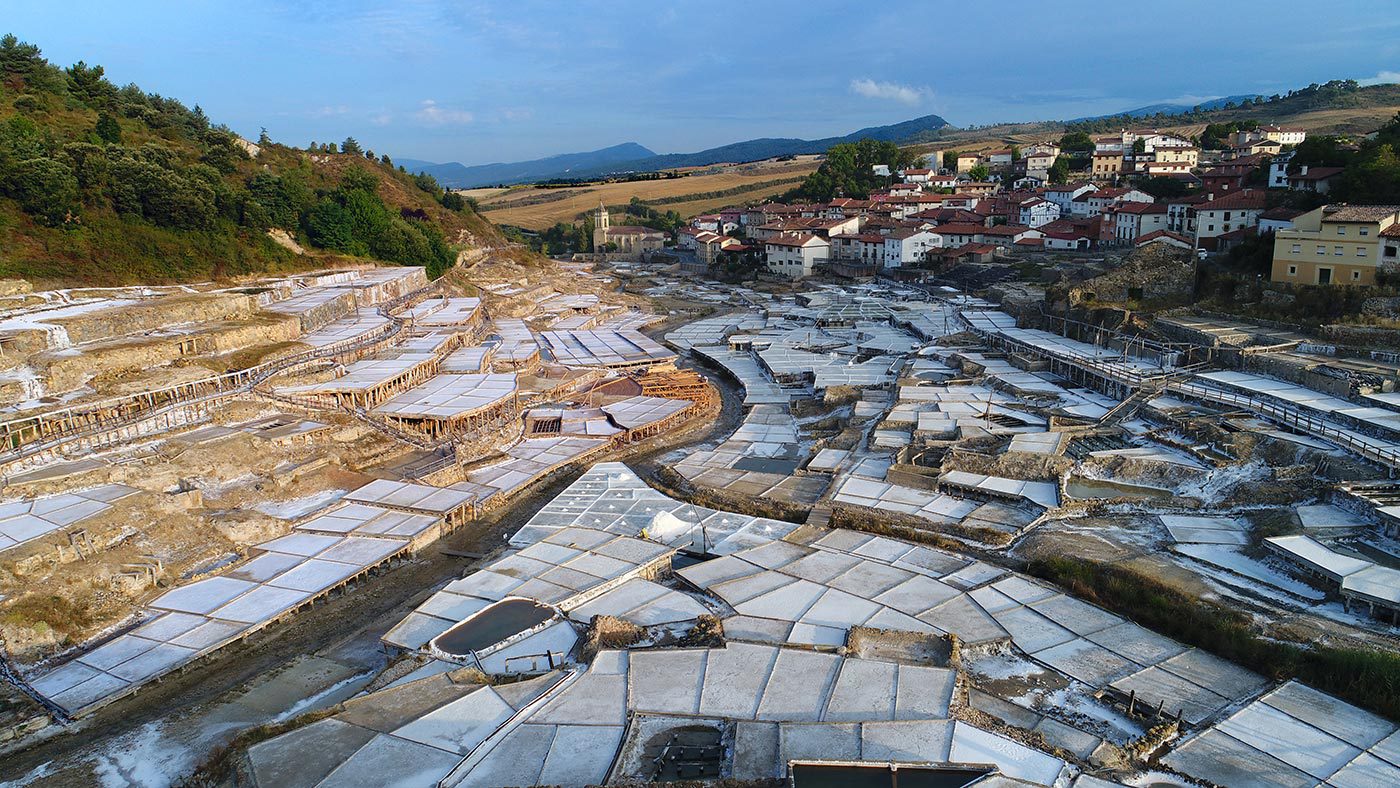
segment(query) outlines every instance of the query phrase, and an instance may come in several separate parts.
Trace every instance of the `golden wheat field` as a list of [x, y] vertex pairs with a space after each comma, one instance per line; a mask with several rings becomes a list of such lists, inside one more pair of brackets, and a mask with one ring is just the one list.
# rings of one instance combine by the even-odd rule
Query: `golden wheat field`
[[[674, 210], [687, 217], [732, 205], [761, 200], [791, 189], [804, 177], [816, 169], [817, 163], [814, 158], [792, 162], [755, 164], [732, 167], [713, 174], [700, 174], [666, 180], [606, 183], [560, 189], [539, 189], [528, 186], [505, 189], [476, 189], [463, 192], [479, 201], [487, 218], [494, 223], [534, 230], [546, 229], [556, 223], [574, 221], [582, 213], [596, 209], [600, 201], [613, 206], [626, 204], [634, 197], [647, 201], [696, 195], [696, 199], [654, 206], [660, 210]], [[761, 187], [738, 194], [704, 197], [705, 193], [720, 192], [746, 186]]]

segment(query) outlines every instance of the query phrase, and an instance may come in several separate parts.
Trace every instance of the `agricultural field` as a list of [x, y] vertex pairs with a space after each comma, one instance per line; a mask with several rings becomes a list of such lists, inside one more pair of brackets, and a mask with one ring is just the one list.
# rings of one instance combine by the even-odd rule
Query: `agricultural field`
[[[596, 209], [600, 200], [609, 205], [625, 205], [634, 197], [660, 209], [675, 210], [685, 216], [700, 214], [730, 205], [763, 200], [791, 189], [818, 167], [817, 157], [800, 157], [797, 161], [756, 163], [723, 168], [716, 172], [677, 178], [649, 181], [598, 183], [557, 189], [539, 189], [529, 186], [500, 189], [474, 189], [462, 193], [479, 201], [483, 212], [493, 223], [516, 226], [531, 230], [543, 230], [559, 222], [572, 222], [585, 212]], [[751, 189], [740, 192], [730, 191], [740, 188]]]

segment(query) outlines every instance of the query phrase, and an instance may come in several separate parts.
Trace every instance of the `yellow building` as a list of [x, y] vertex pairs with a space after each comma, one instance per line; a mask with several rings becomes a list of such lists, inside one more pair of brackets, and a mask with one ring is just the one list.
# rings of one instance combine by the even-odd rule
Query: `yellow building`
[[1124, 160], [1121, 151], [1096, 151], [1092, 157], [1092, 166], [1091, 173], [1094, 178], [1101, 178], [1112, 177], [1122, 172]]
[[1165, 146], [1158, 145], [1154, 150], [1154, 161], [1161, 163], [1182, 163], [1193, 169], [1198, 163], [1199, 150], [1193, 146], [1183, 146], [1179, 145]]
[[1322, 284], [1371, 285], [1375, 283], [1377, 270], [1381, 265], [1394, 263], [1394, 246], [1385, 242], [1394, 236], [1400, 217], [1400, 205], [1358, 205], [1335, 204], [1324, 206], [1296, 217], [1291, 228], [1277, 230], [1275, 237], [1271, 279], [1276, 282], [1300, 284]]

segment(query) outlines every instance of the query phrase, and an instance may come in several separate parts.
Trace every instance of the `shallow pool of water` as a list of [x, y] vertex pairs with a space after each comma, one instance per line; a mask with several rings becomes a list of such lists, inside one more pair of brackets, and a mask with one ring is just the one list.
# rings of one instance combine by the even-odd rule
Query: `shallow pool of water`
[[436, 647], [449, 654], [464, 656], [486, 648], [532, 628], [547, 621], [555, 615], [553, 609], [527, 599], [507, 599], [488, 606], [471, 618], [456, 625], [433, 640]]
[[1070, 477], [1067, 481], [1065, 487], [1066, 494], [1072, 499], [1111, 499], [1116, 498], [1145, 499], [1163, 499], [1172, 497], [1175, 493], [1166, 489], [1106, 480], [1092, 479], [1081, 477]]

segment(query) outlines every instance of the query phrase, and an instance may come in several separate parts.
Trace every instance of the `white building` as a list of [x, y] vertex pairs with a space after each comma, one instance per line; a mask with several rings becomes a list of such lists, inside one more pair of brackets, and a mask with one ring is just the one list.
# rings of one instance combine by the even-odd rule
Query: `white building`
[[1017, 223], [1032, 228], [1036, 228], [1057, 220], [1061, 217], [1061, 209], [1057, 204], [1041, 198], [1033, 198], [1023, 202], [1018, 208]]
[[830, 242], [812, 234], [803, 234], [769, 238], [764, 243], [767, 270], [775, 274], [792, 279], [797, 279], [811, 275], [816, 262], [830, 259]]
[[942, 248], [943, 237], [938, 234], [924, 230], [901, 228], [892, 231], [884, 236], [884, 256], [883, 265], [887, 268], [897, 268], [925, 260], [930, 250]]
[[1061, 217], [1071, 214], [1071, 207], [1075, 198], [1088, 192], [1095, 191], [1098, 187], [1088, 183], [1081, 182], [1076, 183], [1047, 187], [1043, 199], [1059, 207]]

